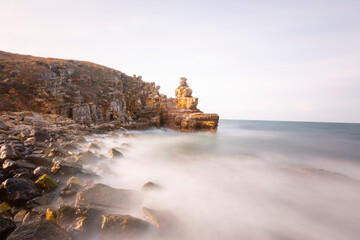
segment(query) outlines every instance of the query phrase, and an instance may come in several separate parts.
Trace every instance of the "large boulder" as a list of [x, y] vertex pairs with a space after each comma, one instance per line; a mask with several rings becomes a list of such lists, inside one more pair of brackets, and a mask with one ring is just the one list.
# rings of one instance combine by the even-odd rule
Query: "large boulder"
[[12, 205], [21, 205], [32, 199], [38, 195], [38, 192], [35, 186], [34, 182], [28, 179], [21, 178], [13, 179], [15, 178], [10, 178], [6, 180], [0, 185], [0, 199], [4, 200]]
[[91, 207], [101, 209], [106, 211], [117, 210], [130, 210], [140, 206], [142, 200], [141, 196], [138, 192], [134, 190], [118, 189], [113, 188], [103, 184], [96, 184], [91, 187], [85, 190], [78, 193], [76, 197], [76, 201], [75, 205], [78, 207]]
[[128, 215], [123, 215], [108, 214], [102, 215], [101, 228], [102, 232], [111, 236], [116, 239], [125, 239], [128, 237], [137, 236], [145, 233], [149, 229], [150, 225], [149, 223], [145, 221]]
[[72, 239], [69, 234], [65, 232], [65, 231], [58, 227], [50, 221], [44, 220], [41, 220], [26, 224], [25, 224], [19, 227], [13, 232], [11, 233], [7, 239], [8, 240], [44, 240], [70, 240]]
[[0, 240], [5, 240], [10, 233], [15, 230], [16, 226], [14, 222], [9, 219], [4, 218], [0, 216]]

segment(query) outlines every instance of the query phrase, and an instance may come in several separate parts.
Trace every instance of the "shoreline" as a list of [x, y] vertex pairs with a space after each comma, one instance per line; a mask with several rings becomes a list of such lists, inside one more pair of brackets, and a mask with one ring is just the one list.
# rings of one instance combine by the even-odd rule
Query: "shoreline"
[[[120, 138], [118, 134], [111, 132], [118, 129], [123, 133], [121, 137], [128, 138], [133, 136], [125, 131], [134, 129], [127, 129], [111, 123], [100, 126], [96, 125], [90, 127], [76, 123], [70, 119], [65, 119], [55, 115], [42, 115], [31, 112], [2, 112], [0, 120], [0, 161], [1, 165], [0, 176], [0, 220], [3, 225], [0, 229], [0, 235], [7, 239], [43, 239], [44, 235], [57, 235], [57, 239], [84, 239], [95, 234], [100, 234], [113, 238], [128, 236], [141, 236], [150, 232], [156, 235], [163, 231], [161, 219], [167, 218], [168, 213], [159, 212], [141, 205], [143, 191], [156, 189], [157, 185], [151, 182], [144, 183], [142, 191], [125, 189], [117, 189], [94, 182], [101, 177], [95, 173], [82, 167], [85, 163], [94, 164], [102, 159], [117, 159], [123, 157], [121, 148], [111, 148], [106, 156], [96, 153], [102, 143], [88, 142], [84, 137], [96, 134], [108, 134], [108, 138]], [[142, 213], [142, 219], [127, 215], [131, 211], [136, 210]], [[124, 144], [122, 148], [130, 147]]]

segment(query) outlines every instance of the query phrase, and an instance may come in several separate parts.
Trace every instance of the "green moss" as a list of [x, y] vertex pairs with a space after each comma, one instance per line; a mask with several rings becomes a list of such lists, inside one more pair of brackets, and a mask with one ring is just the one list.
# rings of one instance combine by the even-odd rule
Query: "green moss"
[[36, 186], [40, 188], [40, 189], [47, 190], [52, 190], [58, 187], [57, 183], [50, 177], [46, 174], [45, 174], [41, 176], [35, 181]]

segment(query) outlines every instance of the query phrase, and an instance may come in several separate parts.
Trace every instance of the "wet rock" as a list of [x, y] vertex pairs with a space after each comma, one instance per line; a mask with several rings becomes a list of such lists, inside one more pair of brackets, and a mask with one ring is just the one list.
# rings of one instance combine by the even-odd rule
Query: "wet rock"
[[68, 151], [73, 151], [78, 149], [76, 144], [72, 143], [67, 143], [63, 146], [63, 150], [64, 149]]
[[0, 199], [4, 199], [9, 203], [12, 205], [19, 205], [23, 204], [32, 199], [38, 195], [38, 192], [35, 186], [34, 182], [28, 179], [18, 178], [19, 179], [10, 178], [6, 180], [0, 185]]
[[121, 239], [129, 237], [136, 236], [143, 234], [148, 230], [150, 226], [147, 222], [137, 218], [127, 215], [123, 215], [105, 214], [107, 215], [102, 215], [101, 228], [102, 232], [111, 236], [117, 239]]
[[98, 230], [98, 229], [101, 224], [101, 217], [103, 213], [104, 212], [100, 210], [95, 208], [82, 208], [84, 209], [80, 209], [79, 213], [81, 217], [78, 218], [76, 223], [76, 227], [75, 228], [84, 232], [90, 233], [95, 231]]
[[34, 137], [36, 141], [43, 142], [45, 141], [50, 140], [51, 136], [48, 134], [44, 132], [38, 131], [34, 133]]
[[56, 223], [56, 212], [50, 208], [47, 208], [45, 215], [45, 219], [53, 222]]
[[160, 189], [160, 186], [159, 185], [154, 183], [150, 181], [151, 182], [148, 182], [142, 186], [142, 191], [149, 191], [153, 190]]
[[7, 175], [8, 174], [4, 171], [0, 170], [0, 182], [1, 182], [6, 179]]
[[3, 163], [2, 167], [5, 171], [9, 172], [13, 170], [21, 168], [25, 169], [34, 170], [36, 167], [36, 165], [35, 165], [23, 160], [14, 161], [10, 160], [5, 160]]
[[50, 177], [46, 174], [45, 174], [41, 176], [35, 181], [35, 185], [40, 189], [45, 190], [52, 190], [58, 187], [57, 183]]
[[113, 158], [116, 157], [123, 157], [123, 154], [119, 151], [113, 148], [111, 149], [110, 149], [108, 153], [109, 157]]
[[159, 211], [144, 207], [143, 207], [141, 211], [141, 213], [145, 220], [146, 220], [151, 223], [154, 227], [159, 228], [165, 231], [168, 230], [173, 227], [175, 219], [175, 217], [170, 213], [166, 211]]
[[67, 205], [63, 205], [59, 207], [57, 214], [57, 224], [61, 225], [62, 226], [68, 226], [72, 224], [76, 219], [78, 217], [77, 212], [77, 208]]
[[8, 211], [12, 208], [11, 207], [8, 203], [5, 202], [2, 202], [0, 205], [0, 214], [4, 214], [3, 213]]
[[119, 138], [119, 135], [115, 133], [112, 133], [108, 134], [109, 139], [110, 138], [117, 139]]
[[44, 205], [48, 205], [51, 204], [54, 199], [55, 199], [56, 195], [55, 193], [49, 193], [42, 196], [36, 197], [27, 202], [26, 206], [30, 208], [33, 208]]
[[54, 173], [62, 175], [75, 175], [81, 172], [82, 168], [82, 166], [78, 164], [74, 163], [67, 162], [63, 161], [57, 161], [55, 162], [54, 163], [52, 169], [51, 167], [51, 172]]
[[11, 145], [7, 144], [5, 145], [3, 145], [0, 149], [0, 162], [1, 164], [1, 160], [9, 159], [12, 160], [17, 160], [21, 158], [21, 154], [14, 148]]
[[53, 148], [48, 155], [48, 157], [56, 157], [54, 156], [62, 157], [66, 157], [70, 156], [69, 152], [64, 149], [63, 149], [59, 147], [55, 148]]
[[4, 218], [0, 216], [0, 240], [4, 240], [7, 239], [8, 235], [15, 230], [16, 226], [16, 224], [12, 221], [9, 219]]
[[87, 143], [86, 139], [82, 136], [79, 136], [75, 138], [75, 142], [80, 143]]
[[136, 191], [132, 190], [120, 189], [116, 189], [103, 184], [96, 184], [91, 187], [85, 190], [78, 193], [76, 197], [75, 206], [80, 207], [89, 207], [96, 208], [104, 210], [114, 210], [112, 209], [121, 210], [129, 210], [138, 207], [141, 202], [141, 195]]
[[79, 163], [87, 163], [94, 162], [98, 160], [99, 160], [99, 156], [96, 154], [90, 151], [87, 151], [80, 153], [75, 157], [75, 161]]
[[35, 240], [33, 239], [40, 240], [71, 240], [71, 239], [70, 235], [50, 221], [44, 220], [40, 220], [27, 224], [25, 224], [19, 227], [8, 236], [7, 240]]
[[41, 166], [37, 167], [35, 170], [34, 168], [33, 174], [38, 177], [40, 177], [42, 175], [50, 173], [50, 170], [47, 168], [43, 166]]
[[100, 148], [100, 146], [95, 143], [89, 143], [88, 146], [89, 149], [99, 150]]
[[83, 186], [81, 184], [81, 180], [75, 177], [71, 177], [67, 182], [67, 186], [61, 190], [60, 195], [63, 196], [68, 196], [75, 195], [75, 194], [83, 189]]
[[0, 130], [5, 130], [6, 131], [10, 129], [10, 127], [6, 125], [3, 121], [0, 120]]
[[125, 137], [134, 137], [134, 135], [129, 133], [123, 133], [122, 136]]
[[15, 214], [14, 219], [15, 222], [20, 223], [22, 222], [25, 216], [28, 212], [27, 210], [23, 209], [21, 210]]
[[[33, 175], [34, 176], [31, 172], [27, 171], [23, 171], [25, 172], [18, 173], [13, 176], [14, 179], [21, 178], [29, 179], [33, 179]], [[28, 169], [23, 169], [26, 170]]]
[[24, 152], [26, 150], [23, 142], [13, 142], [10, 144], [12, 148], [16, 150], [20, 153]]
[[53, 163], [52, 162], [50, 158], [45, 157], [44, 158], [42, 154], [32, 154], [30, 155], [26, 155], [24, 159], [29, 162], [39, 166], [42, 166], [51, 167]]

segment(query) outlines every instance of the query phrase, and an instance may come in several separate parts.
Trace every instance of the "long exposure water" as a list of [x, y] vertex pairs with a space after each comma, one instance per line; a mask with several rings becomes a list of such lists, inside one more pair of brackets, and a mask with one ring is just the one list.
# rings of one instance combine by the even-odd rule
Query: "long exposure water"
[[[99, 181], [116, 188], [136, 189], [140, 190], [143, 184], [151, 180], [162, 188], [144, 193], [143, 206], [153, 209], [171, 212], [174, 224], [165, 235], [154, 238], [150, 233], [143, 239], [189, 239], [206, 240], [233, 239], [323, 239], [360, 239], [360, 124], [287, 122], [222, 120], [216, 134], [202, 133], [182, 133], [166, 129], [157, 129], [145, 131], [131, 131], [134, 137], [122, 137], [115, 139], [100, 135], [88, 137], [89, 141], [100, 141], [104, 143], [100, 153], [105, 154], [112, 147], [122, 147], [123, 158], [104, 160], [88, 167], [93, 169], [102, 177]], [[129, 213], [137, 217], [141, 217], [139, 211]]]

